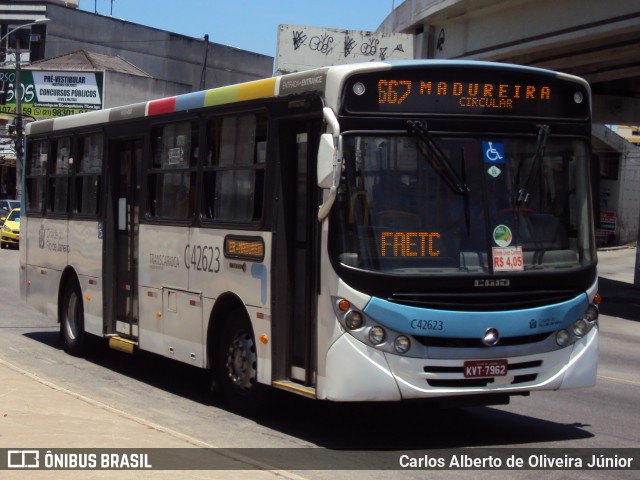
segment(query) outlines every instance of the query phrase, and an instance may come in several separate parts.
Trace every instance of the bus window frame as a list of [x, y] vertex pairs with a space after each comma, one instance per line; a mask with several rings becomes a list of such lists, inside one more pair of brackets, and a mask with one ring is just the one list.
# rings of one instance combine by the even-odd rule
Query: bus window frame
[[[49, 138], [50, 144], [46, 177], [47, 179], [46, 183], [45, 202], [44, 210], [46, 214], [52, 218], [69, 218], [70, 214], [71, 189], [74, 165], [74, 159], [76, 146], [75, 137], [73, 133], [64, 132], [64, 134], [52, 136]], [[59, 146], [61, 142], [68, 139], [69, 143], [69, 154], [66, 163], [66, 173], [58, 173], [58, 160]], [[58, 180], [66, 180], [66, 205], [64, 211], [60, 211], [55, 208], [59, 196], [55, 191], [58, 185]], [[53, 187], [54, 183], [56, 188]]]
[[[25, 189], [27, 180], [40, 177], [43, 182], [41, 208], [37, 210], [25, 208], [28, 216], [37, 217], [74, 220], [94, 220], [101, 218], [103, 209], [105, 192], [104, 182], [106, 163], [106, 141], [108, 137], [103, 130], [78, 131], [71, 133], [67, 131], [56, 132], [56, 135], [36, 136], [29, 138], [29, 146], [39, 142], [47, 142], [47, 164], [42, 175], [35, 175], [24, 173], [25, 179]], [[98, 190], [97, 200], [98, 204], [96, 213], [84, 214], [76, 210], [77, 204], [76, 200], [77, 180], [85, 175], [77, 175], [80, 163], [78, 148], [80, 138], [92, 135], [103, 135], [103, 151], [102, 162], [99, 175], [100, 183]], [[57, 142], [63, 138], [70, 138], [71, 157], [73, 161], [68, 165], [68, 180], [67, 211], [63, 213], [54, 211], [50, 206], [49, 201], [51, 180], [57, 178], [63, 178], [63, 175], [52, 174], [52, 160], [54, 155], [53, 148], [57, 146]], [[31, 162], [31, 156], [27, 161]]]
[[[42, 177], [44, 183], [41, 210], [26, 210], [30, 216], [34, 216], [80, 220], [94, 220], [104, 218], [108, 197], [108, 178], [111, 162], [108, 142], [137, 136], [143, 140], [143, 155], [140, 203], [140, 210], [145, 213], [140, 216], [140, 224], [147, 224], [187, 226], [205, 228], [238, 228], [257, 231], [267, 230], [272, 218], [271, 203], [272, 193], [276, 187], [275, 159], [278, 140], [277, 120], [282, 116], [281, 108], [288, 103], [276, 98], [260, 105], [248, 104], [241, 108], [211, 108], [188, 115], [184, 113], [137, 119], [131, 121], [101, 124], [97, 128], [61, 130], [40, 135], [33, 135], [28, 138], [29, 145], [42, 141], [47, 143], [47, 163], [51, 163], [53, 146], [59, 138], [70, 137], [74, 160], [70, 173], [69, 205], [67, 213], [55, 213], [48, 205], [50, 170], [49, 166]], [[258, 125], [263, 124], [265, 129], [261, 142], [265, 142], [263, 163], [257, 161], [256, 144], [254, 144], [254, 160], [248, 169], [261, 172], [260, 215], [248, 221], [242, 220], [235, 221], [227, 219], [220, 220], [208, 219], [204, 214], [203, 186], [206, 169], [206, 158], [209, 148], [208, 127], [212, 119], [235, 117], [254, 114]], [[191, 171], [195, 174], [195, 181], [191, 188], [197, 189], [193, 218], [184, 219], [152, 217], [147, 214], [149, 201], [149, 173], [153, 164], [152, 130], [169, 123], [196, 122], [198, 129], [198, 157]], [[78, 181], [83, 175], [78, 173], [80, 164], [79, 151], [81, 139], [92, 135], [103, 135], [103, 152], [96, 214], [85, 214], [78, 211], [77, 195]], [[309, 112], [310, 108], [306, 106], [304, 111]], [[254, 215], [256, 202], [257, 196], [254, 200]], [[28, 178], [34, 175], [24, 175]]]
[[[107, 136], [102, 129], [83, 132], [79, 132], [74, 135], [75, 149], [77, 160], [75, 160], [72, 169], [71, 202], [69, 206], [70, 214], [70, 218], [80, 220], [94, 220], [101, 217], [104, 204], [105, 204], [105, 169], [108, 162], [107, 153]], [[80, 149], [80, 140], [94, 135], [98, 135], [102, 136], [102, 156], [99, 174], [91, 173], [79, 173], [82, 160]], [[97, 207], [95, 213], [83, 213], [78, 210], [77, 193], [79, 179], [98, 175], [99, 181], [97, 196]]]
[[[199, 159], [198, 194], [197, 216], [199, 225], [206, 228], [239, 228], [258, 231], [264, 229], [269, 207], [266, 192], [270, 188], [268, 176], [270, 160], [270, 149], [275, 140], [269, 106], [261, 106], [252, 108], [214, 111], [202, 116], [201, 135], [204, 139], [201, 143], [201, 154]], [[254, 195], [253, 204], [252, 220], [217, 219], [213, 217], [209, 218], [205, 213], [207, 208], [205, 196], [205, 178], [207, 173], [233, 170], [240, 171], [262, 172], [261, 201]], [[208, 157], [212, 143], [209, 133], [212, 122], [229, 118], [237, 118], [254, 114], [256, 121], [256, 140], [259, 125], [263, 122], [266, 128], [264, 135], [265, 148], [263, 162], [257, 162], [257, 149], [258, 141], [254, 140], [253, 151], [253, 159], [252, 164], [215, 165], [213, 161], [208, 165]], [[258, 200], [261, 205], [261, 212], [259, 216], [255, 217], [255, 207]], [[259, 176], [255, 174], [253, 186], [255, 192], [255, 186]], [[270, 173], [271, 177], [275, 178], [275, 173]]]
[[[44, 216], [47, 197], [48, 168], [51, 146], [51, 139], [47, 136], [35, 137], [33, 139], [29, 139], [29, 146], [27, 160], [26, 164], [24, 166], [24, 174], [23, 172], [25, 187], [25, 207], [26, 213], [30, 216]], [[46, 146], [46, 163], [47, 163], [39, 174], [35, 175], [31, 173], [32, 149], [33, 144], [43, 142]], [[29, 195], [31, 195], [28, 189], [28, 184], [30, 180], [35, 180], [38, 179], [41, 185], [40, 192], [40, 196], [39, 209], [35, 209], [29, 208]]]
[[[142, 176], [140, 180], [141, 190], [139, 201], [140, 212], [144, 212], [140, 217], [140, 223], [166, 225], [195, 226], [199, 213], [199, 184], [200, 168], [203, 145], [203, 121], [200, 115], [177, 116], [172, 115], [147, 121], [134, 122], [134, 130], [138, 131], [143, 140], [143, 153]], [[152, 136], [155, 129], [163, 128], [169, 124], [190, 123], [192, 128], [191, 140], [193, 137], [193, 124], [197, 127], [198, 155], [195, 159], [195, 164], [182, 168], [175, 168], [176, 172], [188, 172], [196, 178], [190, 185], [190, 190], [195, 190], [195, 196], [192, 214], [185, 218], [169, 217], [150, 214], [150, 176], [164, 175], [172, 169], [154, 167], [154, 155], [155, 151], [152, 144], [153, 140]], [[107, 135], [107, 141], [117, 137]], [[190, 149], [190, 159], [194, 152]]]

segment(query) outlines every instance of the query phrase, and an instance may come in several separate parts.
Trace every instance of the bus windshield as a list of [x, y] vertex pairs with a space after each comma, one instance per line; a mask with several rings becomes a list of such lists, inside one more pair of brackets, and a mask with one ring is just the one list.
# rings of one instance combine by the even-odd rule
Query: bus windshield
[[363, 270], [402, 275], [513, 273], [583, 267], [595, 261], [589, 206], [588, 144], [582, 139], [555, 138], [548, 126], [540, 126], [538, 136], [465, 136], [422, 133], [413, 131], [397, 133], [356, 133], [344, 135], [344, 169], [337, 200], [332, 213], [331, 253], [339, 264]]

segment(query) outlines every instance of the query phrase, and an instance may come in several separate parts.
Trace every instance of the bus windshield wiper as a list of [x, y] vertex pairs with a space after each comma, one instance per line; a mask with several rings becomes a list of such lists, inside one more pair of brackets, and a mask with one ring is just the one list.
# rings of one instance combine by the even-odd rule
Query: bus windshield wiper
[[[550, 129], [548, 125], [538, 125], [538, 132], [536, 148], [534, 156], [532, 159], [529, 173], [524, 184], [518, 187], [516, 195], [516, 205], [520, 205], [523, 203], [527, 203], [530, 198], [530, 190], [534, 175], [535, 172], [539, 163], [544, 156], [548, 137]], [[519, 173], [516, 177], [519, 178]]]
[[419, 137], [427, 148], [429, 153], [424, 155], [433, 168], [441, 177], [447, 185], [455, 194], [466, 195], [470, 190], [469, 188], [452, 167], [447, 157], [438, 146], [433, 137], [429, 132], [425, 124], [419, 121], [407, 121], [407, 131]]

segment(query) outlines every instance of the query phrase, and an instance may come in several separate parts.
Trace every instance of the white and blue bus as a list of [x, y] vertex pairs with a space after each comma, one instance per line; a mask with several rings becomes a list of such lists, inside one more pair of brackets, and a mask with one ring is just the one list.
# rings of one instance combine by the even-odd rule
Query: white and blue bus
[[597, 278], [590, 182], [590, 88], [584, 80], [555, 72], [503, 64], [450, 61], [407, 61], [330, 67], [105, 110], [35, 122], [27, 126], [21, 249], [21, 292], [28, 303], [59, 321], [64, 347], [71, 355], [86, 352], [89, 336], [105, 337], [113, 348], [130, 352], [144, 350], [211, 371], [212, 378], [233, 408], [249, 413], [261, 404], [266, 386], [331, 401], [396, 401], [431, 398], [443, 403], [498, 404], [534, 391], [590, 386], [595, 384], [598, 346]]

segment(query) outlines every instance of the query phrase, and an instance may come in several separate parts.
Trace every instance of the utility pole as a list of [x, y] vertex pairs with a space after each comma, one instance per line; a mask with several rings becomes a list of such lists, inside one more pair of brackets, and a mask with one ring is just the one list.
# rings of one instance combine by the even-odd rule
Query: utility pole
[[24, 149], [23, 138], [24, 140], [23, 131], [22, 104], [21, 93], [21, 70], [20, 59], [21, 55], [20, 50], [20, 39], [19, 35], [16, 35], [16, 55], [15, 98], [16, 105], [15, 110], [16, 116], [15, 120], [16, 134], [15, 146], [16, 156], [16, 199], [21, 199], [22, 191], [22, 177]]
[[[21, 84], [20, 44], [19, 34], [16, 37], [16, 73], [14, 90], [16, 103], [15, 112], [16, 120], [15, 118], [16, 138], [15, 142], [16, 158], [16, 199], [20, 199], [22, 191], [22, 174], [24, 150], [24, 139], [22, 111]], [[49, 22], [49, 18], [43, 17], [31, 22], [21, 25], [10, 30], [0, 39], [0, 44], [12, 34], [23, 28], [29, 27], [33, 25]]]
[[209, 35], [205, 33], [204, 37], [205, 49], [203, 63], [199, 88], [200, 90], [204, 90], [206, 85], [206, 74], [208, 58], [209, 46]]

